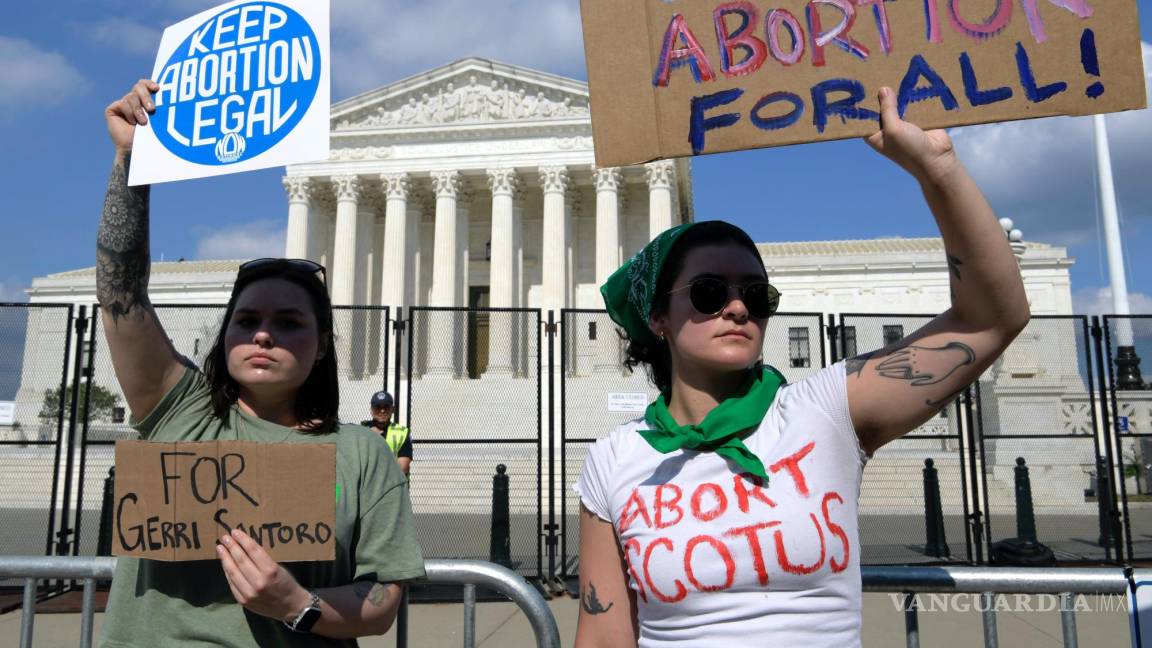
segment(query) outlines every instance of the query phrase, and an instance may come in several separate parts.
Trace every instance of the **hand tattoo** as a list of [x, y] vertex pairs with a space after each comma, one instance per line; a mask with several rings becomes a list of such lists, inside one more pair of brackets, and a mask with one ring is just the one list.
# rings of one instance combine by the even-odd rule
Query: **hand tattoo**
[[876, 367], [877, 372], [883, 377], [910, 381], [912, 386], [925, 386], [941, 383], [963, 366], [972, 365], [975, 360], [975, 352], [967, 345], [953, 340], [942, 347], [929, 348], [911, 345], [903, 347], [892, 352]]
[[110, 177], [97, 238], [97, 299], [115, 321], [130, 315], [142, 315], [133, 311], [140, 307], [146, 308], [149, 304], [147, 290], [150, 268], [149, 245], [149, 213], [150, 191], [149, 186], [129, 187], [127, 181], [131, 160], [131, 154], [126, 154], [121, 160], [117, 160]]
[[596, 594], [596, 590], [593, 584], [589, 582], [587, 593], [581, 599], [581, 606], [584, 611], [591, 615], [595, 615], [604, 613], [610, 610], [615, 603], [609, 602], [607, 607], [603, 607]]

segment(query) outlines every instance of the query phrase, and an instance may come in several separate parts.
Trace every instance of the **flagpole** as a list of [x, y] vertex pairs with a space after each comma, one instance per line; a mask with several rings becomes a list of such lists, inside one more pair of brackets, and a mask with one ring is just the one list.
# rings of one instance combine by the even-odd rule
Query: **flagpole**
[[1100, 195], [1101, 209], [1108, 261], [1109, 275], [1113, 305], [1113, 313], [1121, 317], [1115, 320], [1116, 345], [1117, 387], [1123, 390], [1143, 389], [1144, 385], [1139, 370], [1140, 360], [1135, 351], [1131, 321], [1127, 317], [1130, 311], [1113, 176], [1105, 119], [1103, 115], [1093, 115], [1096, 165]]

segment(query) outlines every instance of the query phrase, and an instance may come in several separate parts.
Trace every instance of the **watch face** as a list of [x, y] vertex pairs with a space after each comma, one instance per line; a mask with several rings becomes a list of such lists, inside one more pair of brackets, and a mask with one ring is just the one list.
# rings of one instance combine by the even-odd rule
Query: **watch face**
[[300, 632], [309, 632], [321, 616], [321, 609], [314, 607], [309, 607], [303, 611], [294, 629]]

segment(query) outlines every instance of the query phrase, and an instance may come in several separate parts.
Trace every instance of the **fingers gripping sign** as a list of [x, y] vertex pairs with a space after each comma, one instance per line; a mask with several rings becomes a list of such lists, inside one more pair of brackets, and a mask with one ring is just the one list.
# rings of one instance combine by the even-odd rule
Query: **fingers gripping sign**
[[152, 94], [159, 90], [159, 85], [148, 79], [140, 79], [125, 96], [110, 104], [104, 112], [110, 136], [118, 152], [126, 152], [131, 150], [134, 137], [134, 133], [136, 125], [148, 125], [149, 115], [156, 112]]
[[899, 113], [897, 96], [891, 88], [882, 87], [878, 95], [880, 105], [881, 129], [864, 139], [872, 148], [895, 162], [921, 182], [929, 178], [941, 176], [956, 166], [957, 162], [952, 141], [945, 130], [924, 131], [914, 124], [903, 120]]
[[275, 561], [256, 541], [239, 529], [235, 529], [230, 534], [221, 536], [217, 551], [231, 591], [237, 602], [247, 609], [260, 615], [286, 621], [309, 603], [310, 595], [285, 568]]

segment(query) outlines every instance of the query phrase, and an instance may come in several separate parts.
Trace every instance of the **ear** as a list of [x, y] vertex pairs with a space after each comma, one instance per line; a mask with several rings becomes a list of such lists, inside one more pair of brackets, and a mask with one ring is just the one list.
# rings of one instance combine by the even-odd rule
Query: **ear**
[[666, 337], [668, 329], [667, 315], [651, 316], [648, 323], [649, 328], [654, 335], [662, 340]]
[[327, 354], [331, 337], [331, 335], [325, 335], [320, 338], [318, 346], [316, 360], [314, 361], [318, 364]]

